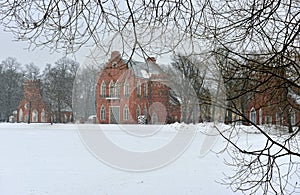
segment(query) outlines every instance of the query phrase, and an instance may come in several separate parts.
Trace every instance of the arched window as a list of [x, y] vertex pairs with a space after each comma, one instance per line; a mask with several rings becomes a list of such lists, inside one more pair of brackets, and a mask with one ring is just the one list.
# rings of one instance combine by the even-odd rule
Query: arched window
[[296, 118], [295, 111], [294, 109], [291, 109], [290, 114], [291, 125], [293, 125], [294, 126], [296, 122]]
[[64, 114], [64, 123], [67, 123], [68, 122], [68, 118], [66, 114]]
[[136, 111], [136, 120], [138, 117], [139, 116], [141, 115], [141, 110], [139, 105], [138, 104]]
[[262, 125], [262, 118], [263, 120], [262, 112], [262, 108], [260, 108], [259, 111], [259, 125]]
[[144, 84], [144, 96], [145, 98], [148, 97], [148, 84], [146, 81]]
[[21, 108], [19, 111], [19, 122], [23, 122], [23, 110]]
[[281, 121], [280, 118], [281, 118], [279, 113], [277, 111], [275, 116], [276, 124], [277, 125], [281, 125]]
[[25, 123], [26, 122], [29, 122], [29, 115], [27, 113], [24, 118]]
[[256, 124], [256, 112], [254, 108], [252, 107], [250, 111], [250, 121], [255, 124]]
[[106, 85], [104, 81], [102, 81], [101, 85], [101, 89], [100, 96], [102, 97], [106, 97]]
[[114, 83], [112, 80], [109, 85], [109, 97], [114, 97], [115, 93], [114, 95]]
[[32, 113], [32, 122], [38, 122], [38, 112], [35, 108]]
[[117, 81], [115, 85], [115, 89], [116, 91], [115, 94], [116, 92], [116, 97], [119, 98], [120, 98], [120, 83]]
[[146, 106], [144, 106], [144, 110], [143, 113], [146, 118], [147, 116], [147, 110]]
[[100, 120], [105, 120], [105, 108], [102, 104], [100, 111]]
[[46, 116], [44, 108], [41, 113], [41, 122], [46, 122]]
[[125, 80], [124, 87], [124, 97], [129, 97], [129, 83], [126, 81]]
[[158, 117], [156, 113], [154, 111], [153, 114], [151, 116], [151, 123], [153, 124], [157, 124], [158, 122]]
[[128, 120], [129, 118], [129, 110], [127, 105], [125, 105], [124, 109], [124, 113], [123, 118], [124, 120]]
[[140, 97], [141, 97], [141, 84], [139, 80], [138, 79], [137, 86], [137, 96]]

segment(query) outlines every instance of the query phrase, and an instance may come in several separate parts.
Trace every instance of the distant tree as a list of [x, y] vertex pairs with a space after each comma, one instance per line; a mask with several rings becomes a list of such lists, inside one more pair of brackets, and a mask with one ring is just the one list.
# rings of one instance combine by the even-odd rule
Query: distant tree
[[97, 114], [96, 113], [96, 98], [95, 96], [97, 79], [100, 68], [97, 67], [89, 64], [90, 65], [81, 66], [77, 73], [73, 88], [73, 104], [74, 116], [78, 119], [82, 119], [87, 120], [89, 116]]
[[40, 69], [40, 68], [32, 63], [28, 64], [26, 64], [25, 67], [24, 71], [25, 77], [25, 79], [30, 80], [36, 80], [41, 78]]
[[[229, 100], [234, 104], [237, 97], [244, 97], [256, 91], [256, 87], [272, 92], [273, 87], [268, 89], [268, 80], [279, 79], [283, 85], [277, 85], [277, 87], [293, 88], [300, 89], [299, 57], [300, 9], [300, 1], [283, 0], [279, 1], [241, 0], [230, 1], [198, 0], [176, 1], [172, 0], [158, 1], [133, 1], [129, 0], [119, 1], [114, 0], [106, 1], [61, 1], [57, 0], [49, 1], [25, 1], [14, 0], [10, 1], [1, 1], [0, 6], [1, 23], [5, 25], [6, 30], [13, 32], [18, 40], [28, 41], [35, 46], [47, 46], [53, 49], [65, 49], [69, 52], [73, 52], [89, 41], [103, 49], [110, 50], [117, 33], [122, 38], [116, 43], [122, 47], [128, 46], [133, 54], [139, 48], [145, 53], [150, 52], [159, 54], [170, 51], [181, 50], [188, 47], [191, 53], [199, 53], [204, 51], [213, 55], [221, 45], [225, 52], [216, 52], [237, 63], [232, 63], [231, 73], [225, 76], [233, 76], [238, 83], [245, 84], [245, 88], [236, 88], [239, 90], [227, 92], [231, 94]], [[260, 127], [254, 124], [253, 125], [265, 139], [263, 146], [260, 150], [252, 150], [248, 147], [243, 147], [235, 142], [232, 133], [238, 132], [238, 128], [232, 127], [230, 134], [220, 133], [235, 150], [230, 154], [236, 154], [233, 159], [237, 168], [235, 177], [230, 177], [227, 183], [234, 189], [247, 193], [254, 193], [261, 189], [266, 194], [270, 192], [283, 194], [290, 193], [289, 189], [299, 192], [299, 184], [290, 182], [291, 173], [299, 179], [298, 169], [300, 153], [299, 148], [299, 130], [277, 139], [267, 133]], [[273, 64], [280, 68], [285, 67], [287, 76], [283, 76], [274, 70]], [[245, 114], [237, 109], [231, 109], [232, 114], [234, 112], [248, 122]], [[262, 82], [254, 76], [257, 72], [265, 76]], [[231, 90], [235, 83], [229, 82], [226, 88]], [[212, 101], [213, 108], [224, 106]], [[218, 63], [225, 65], [229, 63]], [[229, 108], [234, 108], [231, 104]]]
[[46, 67], [43, 74], [43, 96], [47, 103], [50, 109], [52, 119], [56, 118], [56, 122], [62, 122], [62, 111], [66, 109], [68, 110], [72, 110], [72, 96], [73, 84], [79, 64], [76, 62], [67, 58], [62, 58], [55, 62], [55, 65], [53, 66], [49, 64]]
[[206, 73], [207, 68], [205, 66], [201, 66], [201, 61], [195, 57], [187, 56], [180, 54], [175, 54], [173, 58], [173, 62], [171, 64], [172, 68], [167, 71], [171, 74], [171, 82], [173, 83], [175, 91], [179, 97], [181, 102], [182, 112], [182, 122], [197, 122], [205, 120], [210, 120], [210, 109], [206, 109], [210, 106], [210, 97], [209, 90], [204, 85], [204, 81]]
[[2, 61], [0, 65], [0, 114], [1, 120], [7, 121], [8, 122], [10, 114], [11, 116], [13, 112], [13, 111], [17, 110], [18, 105], [21, 100], [23, 97], [23, 75], [21, 67], [21, 65], [15, 58], [9, 57], [8, 58]]

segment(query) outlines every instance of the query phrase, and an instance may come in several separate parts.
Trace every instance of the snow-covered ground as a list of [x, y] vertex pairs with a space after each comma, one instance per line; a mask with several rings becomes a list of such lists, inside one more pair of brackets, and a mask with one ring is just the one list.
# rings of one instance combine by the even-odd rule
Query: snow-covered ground
[[[212, 124], [200, 124], [196, 126], [180, 124], [162, 126], [152, 136], [136, 136], [124, 133], [122, 128], [112, 125], [94, 125], [101, 128], [106, 133], [108, 138], [121, 146], [131, 150], [148, 150], [161, 147], [169, 143], [180, 130], [186, 130], [190, 128], [196, 128], [196, 135], [185, 152], [174, 161], [162, 167], [148, 171], [127, 171], [114, 168], [103, 162], [88, 150], [77, 128], [91, 128], [93, 125], [87, 125], [61, 124], [10, 124], [0, 123], [0, 194], [11, 195], [19, 195], [70, 194], [74, 195], [127, 194], [234, 194], [231, 190], [219, 183], [224, 177], [223, 172], [229, 174], [232, 170], [224, 164], [223, 160], [226, 155], [214, 153], [224, 148], [224, 142], [221, 138], [209, 140], [217, 143], [209, 145], [210, 152], [203, 156], [200, 151], [203, 150], [203, 143], [207, 142], [207, 136], [203, 133], [210, 129]], [[249, 140], [260, 140], [261, 134], [248, 134], [241, 142]], [[134, 125], [125, 128], [137, 128], [143, 130], [154, 127]]]

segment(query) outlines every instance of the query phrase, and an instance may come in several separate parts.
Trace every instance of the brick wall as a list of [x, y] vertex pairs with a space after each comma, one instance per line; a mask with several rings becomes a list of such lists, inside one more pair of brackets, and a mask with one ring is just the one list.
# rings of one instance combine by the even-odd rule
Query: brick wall
[[20, 122], [28, 122], [28, 120], [30, 120], [29, 122], [49, 122], [49, 117], [46, 106], [45, 102], [42, 99], [40, 91], [40, 80], [28, 80], [24, 82], [24, 96], [23, 100], [19, 103], [17, 117], [17, 121]]
[[[107, 124], [113, 122], [113, 117], [110, 113], [110, 109], [114, 109], [114, 111], [118, 112], [118, 123], [126, 124], [137, 123], [137, 115], [144, 115], [145, 111], [148, 122], [159, 123], [163, 123], [167, 122], [169, 117], [173, 120], [180, 120], [180, 106], [172, 107], [172, 113], [169, 98], [169, 88], [160, 81], [159, 82], [160, 75], [152, 75], [150, 79], [136, 77], [134, 73], [121, 58], [118, 52], [113, 52], [110, 59], [99, 73], [96, 90], [96, 111], [97, 119], [99, 123]], [[118, 81], [120, 88], [120, 96], [114, 95], [110, 98], [110, 83], [116, 84]], [[103, 81], [105, 84], [105, 97], [101, 97], [101, 88]], [[103, 120], [101, 117], [101, 108], [105, 107], [105, 116]], [[128, 97], [125, 95], [125, 91], [126, 86], [129, 86]], [[124, 107], [128, 107], [128, 118], [124, 116], [126, 115]], [[149, 58], [148, 62], [156, 63], [154, 58]]]

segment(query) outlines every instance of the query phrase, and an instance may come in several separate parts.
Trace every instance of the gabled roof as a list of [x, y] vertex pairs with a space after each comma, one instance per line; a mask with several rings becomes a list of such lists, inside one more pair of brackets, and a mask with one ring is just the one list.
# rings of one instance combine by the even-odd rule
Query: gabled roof
[[300, 95], [295, 93], [293, 90], [289, 90], [288, 93], [292, 99], [294, 99], [297, 104], [300, 105]]
[[110, 67], [112, 63], [117, 62], [122, 62], [119, 64], [123, 64], [126, 65], [127, 68], [133, 72], [136, 77], [141, 78], [147, 79], [152, 78], [156, 78], [163, 73], [162, 69], [157, 65], [156, 60], [154, 57], [148, 57], [144, 62], [136, 61], [132, 59], [123, 59], [119, 52], [117, 51], [113, 51], [111, 54], [111, 56], [108, 62], [105, 66], [108, 67]]
[[133, 61], [129, 61], [128, 63], [127, 61], [128, 67], [128, 68], [132, 70], [134, 73], [136, 77], [148, 79], [154, 74], [158, 75], [162, 73], [162, 71], [157, 64], [156, 64], [152, 62], [143, 62]]
[[162, 69], [156, 64], [155, 60], [152, 60], [155, 58], [148, 58], [146, 62], [132, 61], [134, 60], [127, 61], [128, 67], [129, 69], [133, 71], [136, 77], [147, 79], [151, 78], [152, 75], [158, 75], [163, 73]]

